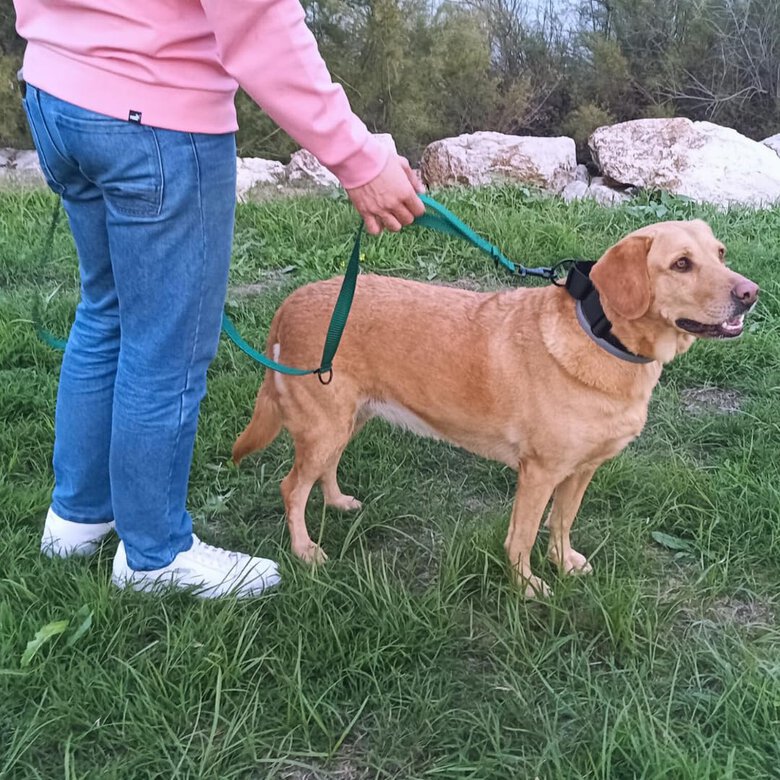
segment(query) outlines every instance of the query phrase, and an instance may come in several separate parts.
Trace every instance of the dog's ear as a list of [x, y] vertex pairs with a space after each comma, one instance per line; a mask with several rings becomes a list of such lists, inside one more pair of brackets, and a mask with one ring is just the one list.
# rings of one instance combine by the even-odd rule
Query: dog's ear
[[647, 256], [653, 239], [648, 236], [632, 236], [624, 239], [608, 250], [593, 268], [590, 277], [603, 300], [620, 316], [630, 320], [638, 319], [647, 312], [651, 301], [651, 290], [647, 264]]

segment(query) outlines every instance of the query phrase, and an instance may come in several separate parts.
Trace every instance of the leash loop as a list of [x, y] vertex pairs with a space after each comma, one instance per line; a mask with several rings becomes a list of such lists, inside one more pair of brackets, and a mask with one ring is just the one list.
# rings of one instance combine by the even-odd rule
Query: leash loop
[[[320, 368], [314, 372], [317, 376], [321, 384], [325, 386], [329, 385], [332, 381], [333, 377], [333, 369], [331, 368], [326, 369]], [[327, 373], [327, 379], [323, 377]]]

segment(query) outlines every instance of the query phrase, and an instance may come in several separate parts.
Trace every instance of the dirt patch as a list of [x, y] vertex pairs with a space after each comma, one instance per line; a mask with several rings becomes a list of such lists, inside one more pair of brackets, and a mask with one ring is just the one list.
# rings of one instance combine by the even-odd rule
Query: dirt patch
[[287, 284], [295, 269], [292, 265], [282, 269], [268, 271], [262, 274], [262, 280], [254, 283], [241, 284], [229, 286], [227, 294], [228, 299], [238, 299], [261, 296], [269, 292], [278, 290]]
[[714, 602], [705, 613], [706, 618], [723, 625], [728, 624], [737, 625], [741, 627], [753, 628], [770, 625], [774, 622], [774, 612], [768, 605], [757, 602], [749, 602], [732, 598], [723, 598]]
[[282, 772], [281, 777], [285, 780], [362, 780], [368, 777], [368, 770], [360, 770], [350, 765], [349, 762], [341, 762], [332, 770], [319, 770], [315, 769], [311, 770], [297, 769]]
[[740, 411], [744, 403], [744, 396], [737, 391], [714, 388], [689, 388], [682, 391], [680, 395], [684, 410], [690, 414], [695, 415], [707, 413], [734, 414]]
[[468, 495], [463, 500], [463, 507], [470, 513], [479, 515], [494, 507], [494, 503], [488, 496]]
[[228, 297], [239, 299], [261, 296], [272, 290], [278, 289], [281, 285], [281, 280], [274, 282], [263, 282], [248, 284], [231, 286], [228, 290]]
[[357, 767], [353, 755], [355, 746], [347, 745], [341, 748], [340, 753], [327, 768], [315, 766], [311, 768], [292, 767], [288, 769], [282, 769], [280, 776], [283, 780], [363, 780], [369, 777], [369, 770]]

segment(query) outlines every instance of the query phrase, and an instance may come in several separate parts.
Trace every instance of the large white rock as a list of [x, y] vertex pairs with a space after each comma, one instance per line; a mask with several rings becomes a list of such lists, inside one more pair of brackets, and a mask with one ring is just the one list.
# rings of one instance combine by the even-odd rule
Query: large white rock
[[758, 207], [768, 205], [780, 200], [780, 157], [763, 144], [749, 139], [734, 130], [706, 122], [694, 122], [684, 118], [635, 120], [597, 129], [588, 141], [595, 161], [605, 176], [621, 184], [661, 190], [720, 205], [742, 204]]
[[780, 156], [780, 133], [778, 133], [762, 140], [761, 144], [762, 143], [767, 146]]
[[287, 184], [292, 186], [310, 189], [327, 189], [339, 187], [339, 182], [335, 175], [322, 165], [311, 152], [301, 149], [293, 154], [285, 170]]
[[421, 165], [424, 181], [430, 187], [458, 185], [479, 186], [505, 182], [520, 183], [559, 193], [575, 179], [576, 163], [575, 142], [567, 137], [547, 138], [507, 135], [494, 132], [477, 132], [434, 142], [424, 150]]
[[33, 187], [45, 187], [46, 183], [39, 162], [37, 153], [33, 150], [25, 150], [21, 151], [4, 148], [0, 150], [0, 186], [28, 188]]
[[[340, 183], [336, 176], [320, 163], [311, 152], [302, 149], [292, 154], [290, 161], [286, 167], [286, 183], [294, 188], [313, 189], [330, 189], [340, 187]], [[396, 149], [392, 136], [388, 134], [374, 134], [374, 139], [387, 148], [395, 155]]]
[[243, 202], [250, 198], [251, 191], [256, 187], [264, 191], [270, 190], [275, 191], [285, 182], [285, 166], [279, 162], [266, 160], [261, 158], [238, 158], [237, 160], [237, 173], [236, 196], [239, 201]]

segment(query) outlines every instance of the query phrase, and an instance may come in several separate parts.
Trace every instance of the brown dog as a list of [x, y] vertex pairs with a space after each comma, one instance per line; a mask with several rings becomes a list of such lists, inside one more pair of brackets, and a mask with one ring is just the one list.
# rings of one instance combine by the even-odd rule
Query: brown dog
[[[758, 286], [724, 266], [724, 248], [703, 221], [660, 223], [634, 232], [607, 251], [594, 267], [590, 276], [613, 332], [628, 352], [650, 359], [642, 364], [619, 358], [594, 340], [579, 322], [573, 298], [561, 287], [518, 289], [485, 294], [372, 275], [359, 277], [352, 311], [335, 363], [332, 383], [324, 387], [315, 376], [290, 377], [268, 372], [257, 397], [253, 418], [232, 448], [236, 464], [250, 452], [267, 446], [285, 426], [294, 440], [296, 461], [281, 486], [294, 554], [313, 564], [327, 557], [308, 535], [304, 514], [310, 490], [320, 480], [326, 503], [343, 510], [358, 509], [361, 503], [340, 491], [336, 469], [345, 446], [369, 418], [378, 416], [423, 435], [442, 439], [519, 470], [518, 489], [505, 546], [514, 574], [529, 596], [547, 593], [547, 586], [530, 569], [530, 555], [544, 511], [552, 495], [548, 557], [567, 575], [591, 571], [587, 559], [571, 547], [569, 532], [585, 491], [597, 467], [627, 446], [643, 430], [650, 396], [665, 363], [688, 349], [696, 337], [733, 338], [741, 334], [744, 313], [756, 302]], [[334, 279], [302, 287], [286, 298], [273, 319], [267, 349], [274, 359], [296, 366], [316, 365], [340, 282]]]

